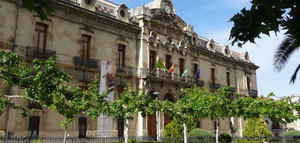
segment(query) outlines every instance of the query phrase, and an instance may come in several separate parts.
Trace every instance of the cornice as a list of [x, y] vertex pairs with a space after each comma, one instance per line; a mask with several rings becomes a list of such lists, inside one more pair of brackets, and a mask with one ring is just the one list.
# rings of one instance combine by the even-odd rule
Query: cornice
[[79, 6], [70, 4], [62, 0], [52, 0], [51, 3], [54, 9], [57, 10], [64, 11], [70, 14], [76, 15], [86, 19], [91, 20], [97, 22], [102, 22], [108, 25], [109, 26], [122, 30], [123, 30], [134, 33], [135, 34], [140, 34], [141, 28], [136, 25], [129, 23], [124, 22], [117, 19], [113, 16], [103, 13], [99, 12], [95, 12], [81, 7]]

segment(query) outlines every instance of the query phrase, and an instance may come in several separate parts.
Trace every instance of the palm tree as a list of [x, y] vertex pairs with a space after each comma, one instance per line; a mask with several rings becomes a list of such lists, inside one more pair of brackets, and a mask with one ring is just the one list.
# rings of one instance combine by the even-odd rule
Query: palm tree
[[[292, 54], [296, 52], [299, 49], [300, 45], [299, 43], [294, 36], [290, 35], [287, 35], [286, 37], [281, 43], [276, 51], [274, 58], [274, 65], [275, 69], [279, 72], [285, 67], [288, 61]], [[300, 64], [299, 64], [291, 78], [290, 84], [294, 84], [297, 77], [297, 74], [300, 69]]]

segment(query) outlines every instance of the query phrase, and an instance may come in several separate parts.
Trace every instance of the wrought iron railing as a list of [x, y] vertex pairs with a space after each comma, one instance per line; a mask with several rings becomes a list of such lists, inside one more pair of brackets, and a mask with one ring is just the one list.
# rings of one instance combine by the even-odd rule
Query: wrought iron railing
[[251, 97], [258, 97], [258, 93], [257, 90], [249, 90], [248, 93]]
[[215, 90], [220, 89], [221, 85], [216, 83], [211, 83], [210, 86], [210, 88]]
[[98, 60], [93, 59], [89, 58], [84, 58], [80, 56], [76, 56], [72, 59], [74, 60], [74, 65], [78, 66], [82, 66], [92, 68], [98, 68]]
[[36, 47], [28, 46], [26, 48], [26, 57], [36, 58], [46, 60], [44, 59], [48, 59], [52, 56], [56, 54], [56, 52], [54, 51], [44, 49], [40, 49]]
[[204, 81], [202, 80], [195, 80], [194, 83], [199, 87], [204, 87]]
[[117, 73], [121, 73], [129, 75], [133, 75], [133, 67], [124, 65], [117, 64], [117, 65], [116, 69]]
[[163, 79], [168, 80], [168, 79], [174, 81], [178, 82], [182, 82], [190, 84], [196, 84], [198, 86], [203, 87], [204, 85], [204, 81], [198, 80], [197, 80], [193, 77], [188, 76], [186, 77], [182, 77], [181, 74], [175, 73], [169, 73], [163, 70], [160, 70], [158, 69], [150, 71], [148, 68], [142, 68], [144, 69], [140, 69], [140, 74], [139, 76], [143, 78], [151, 77]]

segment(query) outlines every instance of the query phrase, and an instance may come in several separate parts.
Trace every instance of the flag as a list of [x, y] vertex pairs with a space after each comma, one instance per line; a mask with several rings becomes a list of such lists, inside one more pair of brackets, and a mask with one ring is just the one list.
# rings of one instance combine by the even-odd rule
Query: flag
[[170, 73], [172, 73], [174, 70], [174, 63], [172, 66], [168, 71]]
[[183, 77], [187, 77], [188, 67], [186, 67], [182, 75], [180, 76]]
[[165, 71], [169, 71], [168, 70], [160, 59], [159, 59], [156, 65], [157, 68], [164, 69]]
[[198, 79], [200, 76], [200, 70], [199, 68], [195, 76], [195, 79]]

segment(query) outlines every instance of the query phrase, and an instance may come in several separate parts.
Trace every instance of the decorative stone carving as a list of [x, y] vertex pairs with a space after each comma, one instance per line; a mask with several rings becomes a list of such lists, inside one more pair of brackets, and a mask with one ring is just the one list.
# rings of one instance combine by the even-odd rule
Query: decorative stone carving
[[249, 53], [246, 51], [244, 54], [244, 60], [248, 62], [250, 62]]
[[207, 44], [207, 46], [206, 44], [207, 48], [214, 52], [215, 52], [215, 47], [214, 40], [212, 39], [210, 39]]
[[222, 50], [224, 55], [230, 57], [231, 53], [228, 45], [224, 46], [223, 50]]
[[171, 46], [172, 40], [169, 36], [163, 44], [165, 48], [169, 48]]
[[156, 44], [156, 37], [154, 32], [152, 31], [151, 30], [150, 35], [147, 39], [148, 44], [153, 45], [154, 45], [155, 42]]

